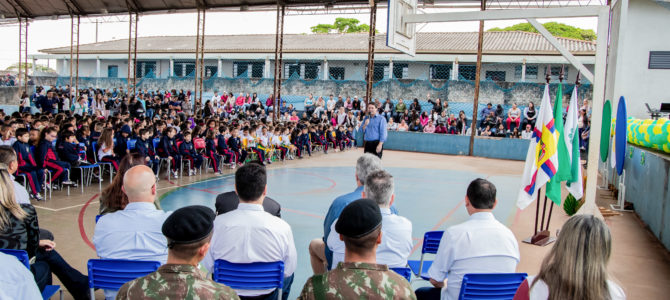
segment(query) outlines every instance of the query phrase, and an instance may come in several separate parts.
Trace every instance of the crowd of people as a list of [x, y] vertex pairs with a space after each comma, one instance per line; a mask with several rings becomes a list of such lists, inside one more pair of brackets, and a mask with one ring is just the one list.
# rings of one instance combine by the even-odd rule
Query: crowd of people
[[[18, 299], [31, 299], [51, 283], [51, 273], [55, 274], [75, 299], [88, 299], [88, 277], [72, 267], [58, 254], [53, 236], [39, 225], [30, 197], [40, 201], [39, 189], [76, 184], [67, 177], [79, 166], [97, 161], [110, 163], [117, 171], [113, 181], [101, 194], [100, 216], [92, 239], [99, 258], [159, 261], [161, 266], [157, 271], [124, 284], [120, 290], [104, 290], [107, 299], [189, 298], [226, 299], [288, 299], [297, 265], [306, 258], [298, 259], [291, 226], [280, 217], [280, 203], [267, 197], [267, 175], [264, 165], [274, 157], [281, 160], [310, 155], [313, 150], [340, 151], [353, 146], [354, 132], [359, 127], [373, 126], [370, 121], [377, 117], [374, 104], [367, 106], [369, 120], [358, 110], [313, 108], [312, 117], [292, 120], [296, 113], [286, 111], [290, 119], [273, 122], [270, 98], [264, 105], [255, 97], [240, 93], [230, 111], [231, 94], [226, 98], [216, 95], [203, 106], [190, 105], [190, 94], [174, 91], [153, 94], [142, 91], [129, 97], [121, 90], [78, 90], [75, 106], [58, 104], [75, 92], [68, 88], [41, 90], [31, 97], [42, 112], [33, 114], [27, 111], [2, 117], [0, 148], [0, 248], [25, 250], [34, 261], [29, 271], [24, 266], [10, 263], [0, 275], [0, 296]], [[313, 274], [302, 287], [299, 299], [458, 299], [461, 277], [467, 273], [514, 272], [520, 259], [518, 244], [512, 232], [491, 214], [498, 201], [494, 184], [481, 178], [471, 182], [464, 197], [469, 220], [446, 229], [434, 262], [428, 271], [433, 288], [422, 288], [414, 291], [408, 281], [390, 269], [405, 266], [413, 247], [412, 220], [401, 216], [395, 208], [395, 185], [393, 175], [382, 167], [381, 150], [377, 155], [367, 153], [358, 158], [355, 169], [356, 189], [335, 199], [326, 213], [322, 236], [301, 247], [308, 247]], [[619, 286], [608, 280], [606, 268], [611, 252], [611, 238], [605, 223], [591, 216], [575, 216], [566, 223], [552, 251], [542, 264], [540, 273], [523, 283], [517, 293], [518, 299], [624, 299], [625, 295]], [[190, 175], [204, 162], [216, 172], [223, 163], [235, 168], [235, 192], [218, 195], [215, 210], [202, 206], [188, 206], [169, 213], [161, 210], [157, 202], [157, 179], [161, 160], [166, 160], [174, 177], [182, 161], [189, 161]], [[219, 260], [235, 263], [283, 261], [284, 281], [281, 296], [277, 289], [250, 290], [234, 289], [213, 281], [199, 271], [201, 265], [212, 274]], [[334, 125], [332, 119], [338, 121], [341, 110], [357, 119], [358, 124]], [[27, 176], [26, 188], [15, 181], [14, 175]], [[52, 172], [51, 182], [43, 182], [43, 172]], [[377, 131], [377, 142], [386, 139]], [[135, 140], [134, 148], [129, 146], [128, 140]], [[5, 254], [0, 254], [0, 261], [7, 261]], [[379, 115], [393, 119], [382, 110]]]

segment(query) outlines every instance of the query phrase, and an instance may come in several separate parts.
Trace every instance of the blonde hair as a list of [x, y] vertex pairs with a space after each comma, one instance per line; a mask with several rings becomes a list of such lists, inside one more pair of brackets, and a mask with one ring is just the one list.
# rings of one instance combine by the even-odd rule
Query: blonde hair
[[574, 299], [593, 300], [612, 299], [608, 289], [607, 276], [607, 264], [611, 255], [611, 236], [609, 230], [603, 221], [591, 215], [577, 215], [570, 218], [563, 226], [556, 242], [552, 249], [543, 262], [540, 272], [532, 283], [531, 288], [538, 280], [542, 280], [549, 287], [549, 299]]
[[0, 209], [0, 230], [4, 230], [6, 226], [10, 224], [11, 221], [10, 214], [22, 221], [27, 215], [20, 205], [16, 202], [13, 181], [8, 171], [8, 167], [5, 163], [0, 163], [0, 206], [3, 206]]

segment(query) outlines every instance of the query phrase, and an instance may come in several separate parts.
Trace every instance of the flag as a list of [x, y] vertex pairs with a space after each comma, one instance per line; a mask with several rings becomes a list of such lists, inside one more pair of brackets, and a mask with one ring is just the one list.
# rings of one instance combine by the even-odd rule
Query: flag
[[[578, 113], [579, 109], [578, 104], [578, 87], [575, 86], [569, 103], [567, 116], [564, 129], [564, 141], [567, 148], [567, 152], [569, 156], [570, 168], [570, 177], [567, 181], [567, 190], [578, 200], [583, 197], [583, 189], [580, 159], [579, 140], [580, 138], [578, 128]], [[559, 158], [559, 165], [562, 163]]]
[[556, 173], [558, 169], [557, 142], [556, 131], [554, 127], [554, 120], [551, 107], [549, 92], [549, 86], [547, 83], [544, 90], [542, 101], [531, 140], [529, 145], [524, 172], [522, 179], [522, 183], [517, 201], [517, 206], [522, 209], [528, 206], [534, 200], [539, 189], [551, 179]]
[[547, 185], [546, 192], [547, 197], [560, 206], [562, 201], [561, 196], [561, 182], [570, 179], [570, 160], [567, 148], [564, 140], [562, 100], [563, 96], [562, 83], [559, 83], [557, 89], [556, 97], [554, 103], [554, 111], [553, 109], [554, 116], [555, 128], [557, 140], [558, 170], [554, 177], [549, 182]]

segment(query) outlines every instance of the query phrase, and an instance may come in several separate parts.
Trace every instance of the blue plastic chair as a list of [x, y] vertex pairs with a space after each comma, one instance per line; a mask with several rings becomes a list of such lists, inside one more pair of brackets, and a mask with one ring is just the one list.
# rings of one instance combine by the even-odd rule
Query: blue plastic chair
[[[103, 166], [107, 166], [109, 167], [110, 175], [110, 184], [112, 183], [113, 179], [114, 167], [112, 163], [110, 162], [104, 162], [98, 161], [97, 154], [97, 142], [93, 141], [91, 144], [94, 160], [97, 165], [101, 166], [101, 170], [103, 170], [102, 168]], [[102, 173], [100, 173], [101, 179], [102, 177]]]
[[481, 299], [512, 300], [520, 284], [526, 279], [527, 275], [526, 273], [493, 273], [489, 274], [465, 274], [463, 278], [458, 300]]
[[[20, 262], [30, 270], [30, 264], [28, 255], [25, 250], [7, 249], [0, 249], [0, 252], [16, 257]], [[41, 294], [43, 299], [49, 299], [58, 292], [60, 292], [60, 299], [63, 300], [63, 295], [59, 285], [47, 285], [44, 289]]]
[[237, 290], [241, 289], [248, 290], [260, 290], [276, 288], [281, 298], [284, 278], [284, 264], [282, 261], [276, 262], [237, 263], [232, 263], [221, 259], [215, 261], [213, 275], [213, 280], [226, 285]]
[[415, 275], [420, 277], [425, 280], [429, 279], [427, 272], [432, 264], [432, 261], [424, 261], [424, 254], [436, 254], [442, 237], [445, 231], [429, 231], [424, 234], [421, 256], [420, 260], [408, 260], [408, 266]]
[[88, 262], [88, 276], [91, 299], [95, 299], [95, 289], [98, 288], [110, 290], [119, 290], [121, 286], [127, 282], [149, 274], [155, 271], [160, 267], [161, 263], [156, 261], [140, 261], [116, 259], [90, 259]]
[[127, 148], [128, 150], [132, 150], [136, 148], [135, 147], [137, 140], [135, 139], [128, 139], [127, 142]]
[[412, 272], [410, 268], [391, 268], [391, 270], [395, 272], [405, 278], [408, 282], [412, 280], [411, 279]]
[[103, 215], [96, 215], [95, 218], [95, 223], [97, 224], [99, 220], [102, 216]]
[[[166, 165], [167, 179], [170, 180], [171, 170], [170, 171], [171, 163], [168, 157], [160, 157], [159, 161], [159, 165], [158, 165], [156, 177], [158, 178], [163, 162]], [[157, 149], [158, 145], [160, 142], [160, 138], [156, 138], [152, 140], [152, 143], [154, 147], [154, 150], [157, 154]]]

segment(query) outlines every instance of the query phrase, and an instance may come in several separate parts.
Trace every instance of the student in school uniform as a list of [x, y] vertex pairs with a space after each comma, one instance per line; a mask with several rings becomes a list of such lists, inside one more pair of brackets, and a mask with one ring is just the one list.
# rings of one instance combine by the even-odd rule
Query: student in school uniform
[[266, 127], [263, 127], [261, 131], [261, 135], [257, 138], [258, 142], [257, 147], [260, 150], [264, 152], [265, 158], [267, 163], [270, 164], [272, 163], [271, 159], [272, 147], [270, 135], [268, 133]]
[[192, 135], [190, 131], [182, 131], [184, 139], [180, 145], [179, 148], [182, 158], [189, 160], [191, 169], [189, 171], [189, 176], [196, 175], [196, 170], [200, 168], [203, 162], [203, 157], [196, 151], [192, 141]]
[[213, 168], [214, 172], [223, 173], [219, 168], [221, 157], [217, 152], [217, 143], [221, 143], [217, 139], [218, 131], [215, 127], [207, 132], [205, 140], [206, 145], [205, 150], [205, 155], [211, 163]]
[[216, 149], [218, 154], [224, 159], [224, 163], [231, 164], [231, 168], [235, 168], [236, 160], [236, 154], [229, 148], [227, 144], [227, 140], [229, 137], [229, 132], [227, 126], [220, 126], [219, 129], [219, 133], [217, 136], [217, 140]]
[[[311, 154], [312, 148], [311, 150], [312, 144], [310, 138], [310, 134], [308, 130], [307, 126], [306, 126], [302, 128], [302, 132], [299, 137], [298, 140], [298, 149], [303, 149], [303, 146], [307, 151], [309, 156], [311, 157], [312, 153]], [[299, 154], [299, 158], [303, 158], [300, 156]]]
[[236, 128], [231, 131], [231, 137], [227, 139], [227, 144], [228, 146], [235, 154], [236, 163], [240, 166], [244, 163], [248, 154], [246, 150], [242, 149], [242, 144], [240, 139], [238, 135], [239, 130]]
[[118, 170], [120, 159], [114, 152], [114, 142], [113, 138], [114, 134], [114, 130], [111, 128], [105, 128], [102, 132], [101, 136], [98, 140], [98, 161], [103, 162], [107, 162], [112, 164], [115, 170]]
[[132, 132], [129, 125], [123, 125], [116, 136], [116, 140], [114, 144], [114, 151], [115, 155], [119, 158], [119, 160], [123, 158], [129, 151], [127, 147], [127, 143], [130, 136]]
[[53, 172], [50, 184], [56, 181], [60, 181], [63, 185], [69, 185], [73, 186], [77, 185], [68, 178], [70, 166], [70, 164], [60, 160], [53, 144], [57, 138], [57, 130], [53, 127], [48, 127], [42, 130], [38, 144], [35, 151], [37, 163], [39, 167], [47, 169]]
[[175, 138], [176, 134], [176, 129], [173, 127], [167, 127], [165, 130], [156, 150], [158, 154], [161, 158], [169, 158], [171, 163], [172, 174], [174, 178], [178, 178], [178, 174], [177, 170], [181, 164], [181, 156], [179, 153]]
[[310, 133], [309, 131], [310, 141], [311, 141], [313, 145], [319, 145], [323, 146], [324, 152], [324, 154], [327, 154], [328, 146], [328, 145], [325, 141], [325, 137], [324, 137], [322, 132], [316, 130], [318, 129], [314, 127], [310, 127]]
[[29, 143], [29, 132], [24, 128], [19, 128], [16, 132], [17, 140], [12, 146], [17, 156], [18, 167], [17, 174], [21, 175], [25, 175], [31, 190], [31, 197], [36, 200], [40, 201], [44, 199], [40, 195], [44, 177], [44, 169], [39, 167], [35, 161], [33, 151]]
[[265, 155], [265, 151], [257, 147], [257, 142], [258, 138], [256, 136], [255, 130], [250, 130], [245, 128], [244, 132], [246, 140], [247, 140], [247, 149], [257, 154], [258, 158], [259, 161], [264, 164], [265, 160], [266, 160]]
[[280, 158], [282, 161], [286, 159], [286, 155], [288, 152], [288, 148], [282, 145], [281, 137], [280, 133], [281, 131], [282, 130], [278, 127], [274, 129], [273, 135], [271, 140], [271, 144], [274, 148], [280, 152]]
[[134, 152], [135, 152], [145, 157], [146, 165], [151, 167], [155, 174], [158, 175], [160, 158], [156, 153], [151, 138], [152, 133], [152, 129], [145, 128], [140, 130], [140, 138], [136, 141]]

